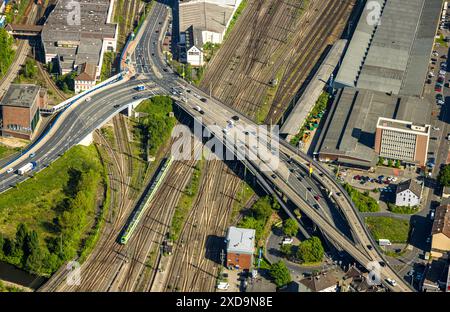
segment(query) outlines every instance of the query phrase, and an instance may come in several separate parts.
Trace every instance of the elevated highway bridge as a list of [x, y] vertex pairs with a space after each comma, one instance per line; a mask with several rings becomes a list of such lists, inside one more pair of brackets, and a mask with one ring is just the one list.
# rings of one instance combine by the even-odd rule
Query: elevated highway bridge
[[[246, 128], [258, 128], [254, 122], [216, 100], [209, 97], [201, 91], [185, 82], [168, 69], [161, 56], [161, 45], [159, 34], [163, 32], [162, 26], [167, 18], [167, 8], [161, 3], [155, 3], [148, 18], [149, 22], [136, 48], [138, 55], [132, 55], [132, 59], [139, 59], [141, 64], [152, 64], [148, 66], [140, 66], [137, 71], [138, 75], [131, 77], [127, 74], [121, 79], [97, 90], [89, 96], [91, 100], [87, 101], [81, 97], [58, 113], [58, 119], [42, 139], [24, 154], [5, 167], [0, 169], [0, 193], [28, 177], [5, 172], [10, 167], [17, 168], [27, 163], [29, 154], [35, 153], [34, 161], [38, 162], [38, 170], [45, 168], [71, 147], [82, 141], [113, 116], [136, 102], [136, 95], [148, 97], [155, 94], [170, 94], [182, 109], [198, 120], [223, 143], [227, 140], [221, 129], [225, 128], [229, 119], [233, 116], [239, 116], [239, 124]], [[286, 157], [279, 157], [278, 153], [264, 153], [264, 157], [250, 145], [235, 146], [235, 153], [254, 174], [269, 193], [281, 193], [301, 209], [334, 243], [339, 245], [366, 269], [371, 270], [378, 264], [382, 264], [380, 269], [381, 281], [393, 291], [409, 292], [414, 290], [390, 267], [365, 226], [356, 209], [344, 190], [324, 168], [305, 154], [300, 153], [283, 140], [277, 150]], [[334, 199], [345, 216], [352, 232], [353, 241], [337, 229], [331, 222], [308, 203], [289, 182], [290, 171], [286, 160], [287, 157], [301, 166], [313, 166], [313, 174], [319, 174], [323, 187], [332, 192]], [[278, 137], [269, 131], [262, 130], [257, 133], [255, 139], [261, 142], [278, 142]], [[141, 84], [147, 85], [147, 91], [142, 94], [135, 91], [135, 87]], [[385, 278], [397, 279], [397, 286], [393, 287], [383, 282]], [[173, 89], [185, 89], [184, 95], [174, 94]], [[194, 109], [198, 105], [204, 112], [203, 116]], [[235, 133], [244, 142], [246, 134]], [[289, 210], [283, 205], [289, 216], [298, 222]], [[336, 196], [339, 191], [342, 195]]]

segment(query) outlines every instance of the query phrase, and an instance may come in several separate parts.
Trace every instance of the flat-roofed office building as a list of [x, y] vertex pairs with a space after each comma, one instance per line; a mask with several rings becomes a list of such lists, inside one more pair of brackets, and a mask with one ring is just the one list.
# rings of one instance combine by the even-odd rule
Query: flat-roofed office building
[[431, 126], [415, 124], [409, 121], [398, 120], [389, 118], [379, 117], [377, 124], [375, 139], [375, 152], [381, 157], [389, 159], [398, 160], [408, 163], [424, 166], [427, 158], [428, 146]]

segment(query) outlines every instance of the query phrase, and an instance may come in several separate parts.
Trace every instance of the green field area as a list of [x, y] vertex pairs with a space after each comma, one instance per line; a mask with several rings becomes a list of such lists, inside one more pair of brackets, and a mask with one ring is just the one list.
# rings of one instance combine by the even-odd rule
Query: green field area
[[[85, 249], [91, 247], [92, 235], [96, 236], [99, 212], [103, 209], [104, 198], [108, 193], [106, 174], [98, 153], [94, 145], [88, 147], [76, 146], [71, 149], [46, 169], [36, 174], [31, 178], [0, 195], [0, 259], [21, 268], [43, 275], [51, 274], [65, 261], [83, 253]], [[26, 250], [31, 249], [24, 242], [33, 241], [37, 255], [33, 255], [33, 263], [28, 263]]]
[[0, 144], [0, 159], [7, 157], [20, 150], [20, 148], [13, 148], [6, 146], [2, 144]]
[[365, 221], [369, 229], [375, 240], [384, 239], [389, 239], [393, 243], [407, 243], [410, 227], [408, 220], [403, 220], [387, 217], [366, 217]]

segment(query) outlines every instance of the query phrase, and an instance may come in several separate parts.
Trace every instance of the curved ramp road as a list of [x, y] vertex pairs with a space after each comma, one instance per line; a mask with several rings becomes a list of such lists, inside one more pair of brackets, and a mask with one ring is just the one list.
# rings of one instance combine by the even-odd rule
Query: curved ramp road
[[[83, 102], [62, 112], [58, 122], [41, 142], [29, 152], [35, 152], [34, 160], [37, 164], [39, 170], [47, 166], [67, 150], [78, 143], [131, 103], [136, 101], [133, 97], [138, 94], [150, 96], [157, 93], [171, 95], [180, 107], [203, 123], [217, 138], [224, 139], [221, 130], [227, 126], [227, 122], [234, 114], [240, 117], [238, 124], [244, 127], [257, 127], [254, 122], [218, 101], [210, 98], [200, 90], [188, 84], [171, 72], [162, 59], [161, 50], [161, 35], [165, 30], [168, 9], [163, 3], [155, 2], [142, 35], [131, 58], [137, 69], [136, 79], [122, 81], [91, 96], [90, 102]], [[262, 175], [268, 183], [283, 193], [303, 211], [334, 242], [339, 245], [351, 255], [362, 265], [371, 270], [374, 264], [385, 262], [381, 251], [377, 249], [372, 238], [351, 201], [341, 187], [321, 165], [313, 161], [307, 156], [291, 148], [288, 144], [281, 142], [279, 148], [284, 157], [267, 153], [272, 162], [264, 161], [260, 154], [256, 155], [248, 145], [244, 147], [245, 154], [253, 156], [247, 159]], [[301, 164], [313, 164], [315, 174], [321, 174], [321, 185], [335, 194], [340, 191], [343, 195], [335, 199], [350, 225], [354, 242], [336, 228], [332, 222], [320, 213], [299, 195], [295, 187], [289, 183], [290, 167], [285, 156], [289, 157]], [[398, 282], [396, 287], [389, 286], [392, 291], [414, 291], [387, 263], [380, 271], [382, 281], [388, 278], [394, 279]], [[0, 192], [28, 178], [14, 173], [5, 174], [6, 168], [2, 168], [0, 176]], [[266, 131], [260, 131], [257, 135], [263, 140], [275, 141], [279, 138]], [[30, 161], [27, 154], [15, 162], [14, 168], [17, 169]], [[146, 91], [137, 92], [133, 89], [140, 84], [146, 84]], [[174, 88], [177, 90], [190, 89], [190, 92], [174, 93]], [[194, 107], [200, 107], [205, 113], [201, 115]], [[374, 248], [367, 248], [370, 244]]]

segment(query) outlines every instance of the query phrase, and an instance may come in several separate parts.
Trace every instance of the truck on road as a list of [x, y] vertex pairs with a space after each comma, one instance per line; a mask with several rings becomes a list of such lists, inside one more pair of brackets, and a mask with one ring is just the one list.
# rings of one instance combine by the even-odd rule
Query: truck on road
[[30, 162], [18, 169], [17, 173], [20, 175], [24, 175], [26, 173], [31, 171], [36, 168], [36, 162]]

